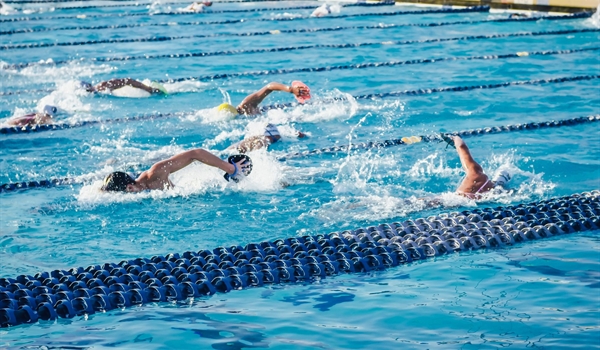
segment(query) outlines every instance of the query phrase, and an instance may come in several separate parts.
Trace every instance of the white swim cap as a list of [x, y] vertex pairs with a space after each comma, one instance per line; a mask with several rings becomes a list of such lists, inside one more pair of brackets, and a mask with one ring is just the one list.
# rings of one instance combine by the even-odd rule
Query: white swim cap
[[269, 123], [269, 124], [266, 125], [265, 128], [264, 136], [269, 136], [271, 137], [280, 136], [280, 135], [279, 131], [275, 125]]
[[492, 181], [494, 182], [496, 186], [500, 186], [504, 187], [511, 179], [512, 178], [510, 173], [506, 170], [501, 170], [496, 173]]

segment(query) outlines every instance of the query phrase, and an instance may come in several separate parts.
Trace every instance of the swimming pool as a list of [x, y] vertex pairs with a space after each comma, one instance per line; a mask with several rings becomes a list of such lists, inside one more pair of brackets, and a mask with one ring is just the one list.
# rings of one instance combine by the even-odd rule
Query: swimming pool
[[[136, 59], [112, 62], [91, 62], [90, 58], [244, 50], [322, 44], [381, 42], [599, 28], [594, 19], [493, 22], [507, 14], [477, 12], [260, 21], [207, 25], [177, 25], [173, 22], [306, 17], [310, 10], [135, 17], [135, 23], [167, 23], [171, 25], [120, 29], [68, 30], [2, 36], [6, 45], [272, 31], [276, 34], [192, 38], [151, 42], [113, 43], [1, 50], [1, 60], [9, 64], [72, 59], [72, 63], [1, 69], [2, 92], [58, 88], [53, 92], [3, 95], [2, 117], [22, 114], [48, 103], [62, 108], [61, 122], [114, 119], [138, 114], [185, 112], [185, 116], [137, 122], [114, 123], [29, 134], [0, 135], [2, 168], [0, 183], [66, 177], [82, 179], [86, 184], [2, 193], [1, 275], [8, 276], [157, 255], [350, 229], [475, 207], [474, 203], [450, 194], [462, 175], [456, 155], [441, 144], [425, 143], [384, 149], [292, 158], [282, 162], [276, 159], [289, 153], [338, 145], [493, 126], [586, 116], [599, 112], [598, 80], [526, 85], [358, 100], [350, 97], [385, 92], [487, 84], [599, 74], [597, 51], [499, 58], [492, 55], [552, 50], [572, 50], [597, 47], [598, 32], [331, 48], [183, 58]], [[200, 298], [189, 304], [164, 303], [0, 330], [2, 346], [140, 347], [167, 348], [198, 346], [220, 348], [406, 348], [598, 347], [598, 240], [594, 231], [497, 250], [462, 253], [373, 273], [340, 276], [309, 284], [275, 285]], [[598, 125], [587, 125], [465, 138], [476, 158], [492, 173], [502, 167], [511, 169], [516, 195], [477, 204], [481, 207], [532, 201], [600, 188]], [[175, 176], [176, 190], [132, 195], [98, 194], [99, 178], [114, 170], [140, 171], [159, 159], [197, 146], [220, 152], [267, 121], [279, 124], [284, 140], [268, 150], [251, 153], [255, 169], [248, 181], [235, 185], [225, 183], [218, 171], [195, 165]], [[482, 60], [458, 60], [357, 69], [348, 69], [165, 83], [170, 95], [141, 100], [90, 96], [75, 88], [79, 80], [99, 81], [117, 77], [159, 80], [253, 71], [489, 55]], [[344, 97], [335, 101], [269, 111], [257, 119], [221, 121], [212, 108], [229, 98], [233, 103], [272, 80], [288, 83], [299, 79], [311, 86], [315, 101]], [[132, 16], [2, 23], [2, 29], [130, 24]], [[314, 2], [214, 4], [213, 11], [310, 5]], [[341, 15], [426, 10], [421, 7], [343, 7]], [[99, 8], [85, 10], [86, 15], [170, 10], [164, 5], [149, 8]], [[421, 209], [414, 198], [443, 193], [446, 208]], [[287, 29], [351, 27], [350, 29], [286, 34]], [[289, 95], [272, 94], [265, 104], [291, 102]], [[75, 10], [62, 10], [30, 16], [74, 16]], [[423, 27], [415, 24], [478, 21], [473, 23]], [[309, 132], [310, 138], [299, 140], [292, 137], [295, 129]], [[411, 24], [388, 28], [385, 24]]]

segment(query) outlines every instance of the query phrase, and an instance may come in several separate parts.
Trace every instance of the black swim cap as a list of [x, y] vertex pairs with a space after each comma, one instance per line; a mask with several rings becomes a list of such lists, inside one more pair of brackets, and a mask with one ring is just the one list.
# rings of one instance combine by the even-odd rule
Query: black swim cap
[[128, 174], [124, 172], [114, 172], [108, 175], [107, 175], [104, 181], [104, 184], [102, 188], [103, 191], [119, 191], [124, 192], [129, 184], [135, 184], [135, 180]]

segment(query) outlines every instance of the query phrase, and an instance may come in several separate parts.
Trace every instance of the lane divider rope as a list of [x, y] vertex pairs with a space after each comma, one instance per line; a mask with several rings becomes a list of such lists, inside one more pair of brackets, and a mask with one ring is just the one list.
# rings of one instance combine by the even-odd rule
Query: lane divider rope
[[[103, 39], [73, 42], [55, 42], [24, 44], [4, 45], [0, 46], [0, 50], [7, 50], [62, 46], [75, 46], [92, 45], [110, 43], [154, 42], [198, 38], [207, 38], [237, 36], [245, 37], [254, 36], [276, 35], [294, 33], [311, 33], [333, 31], [339, 31], [351, 29], [386, 29], [400, 27], [426, 27], [480, 23], [505, 21], [503, 20], [482, 20], [480, 21], [469, 21], [413, 24], [382, 24], [363, 26], [338, 27], [320, 28], [309, 28], [278, 30], [273, 30], [257, 32], [237, 33], [219, 33], [177, 36], [170, 37], [164, 36], [157, 36], [142, 38]], [[434, 13], [451, 12], [474, 12], [473, 8], [467, 9], [451, 10], [442, 10], [402, 12], [395, 12], [396, 15], [413, 14]], [[563, 16], [549, 16], [548, 19], [569, 19], [584, 18], [571, 15]], [[511, 21], [521, 21], [526, 19], [511, 19]]]
[[[352, 150], [359, 150], [380, 149], [423, 142], [443, 142], [438, 133], [433, 135], [422, 135], [408, 136], [395, 139], [380, 141], [371, 141], [337, 146], [333, 146], [307, 151], [290, 153], [277, 159], [283, 161], [288, 159], [323, 154], [329, 154], [346, 153]], [[481, 128], [447, 133], [464, 137], [480, 136], [482, 135], [534, 130], [540, 129], [555, 128], [566, 126], [573, 126], [583, 124], [594, 123], [600, 121], [600, 115], [591, 115], [591, 116], [541, 122], [532, 122], [523, 124], [519, 124]]]
[[[91, 26], [74, 26], [54, 28], [23, 28], [4, 31], [0, 31], [0, 35], [9, 35], [22, 33], [43, 32], [69, 30], [91, 30], [114, 29], [159, 26], [210, 25], [244, 23], [251, 21], [268, 22], [296, 21], [300, 20], [313, 19], [313, 17], [307, 16], [298, 16], [300, 17], [278, 18], [253, 18], [210, 21], [178, 22], [146, 23], [122, 24]], [[390, 16], [431, 13], [427, 11], [439, 11], [437, 10], [428, 10], [426, 11], [420, 10], [418, 11], [408, 11], [377, 13], [369, 13], [349, 14], [324, 17], [319, 19], [320, 21], [330, 19], [350, 18], [355, 17], [378, 16], [383, 15]]]
[[[169, 83], [189, 81], [210, 81], [240, 77], [246, 77], [270, 75], [276, 75], [306, 72], [314, 73], [319, 72], [327, 72], [337, 70], [347, 70], [388, 67], [397, 66], [419, 64], [427, 64], [452, 61], [465, 60], [483, 60], [506, 59], [534, 56], [543, 56], [572, 54], [584, 52], [600, 50], [600, 47], [592, 47], [579, 49], [525, 52], [521, 52], [497, 55], [473, 56], [460, 57], [455, 56], [443, 58], [432, 58], [403, 61], [378, 62], [370, 63], [318, 67], [283, 69], [266, 70], [234, 73], [222, 73], [211, 75], [194, 77], [159, 79], [155, 81], [162, 83]], [[49, 92], [55, 91], [52, 89], [33, 89], [29, 90], [5, 91], [0, 92], [0, 96], [31, 94]], [[589, 29], [589, 31], [600, 31], [597, 29]]]
[[[231, 50], [208, 52], [184, 53], [153, 55], [126, 56], [116, 57], [100, 57], [85, 59], [91, 62], [104, 62], [159, 59], [205, 57], [227, 55], [250, 54], [276, 52], [281, 52], [312, 49], [328, 49], [333, 48], [337, 49], [354, 48], [369, 46], [424, 44], [457, 41], [464, 41], [493, 39], [517, 37], [525, 37], [555, 35], [575, 34], [595, 32], [599, 32], [600, 28], [586, 28], [584, 29], [577, 29], [550, 31], [528, 32], [511, 33], [469, 36], [446, 38], [440, 38], [413, 40], [403, 40], [379, 42], [346, 43], [344, 44], [321, 44], [270, 48], [250, 49]], [[1, 67], [3, 69], [18, 69], [30, 66], [49, 65], [60, 65], [75, 62], [81, 62], [83, 59], [77, 60], [66, 60], [47, 62], [34, 62], [10, 64], [6, 64]]]
[[[129, 3], [115, 4], [100, 4], [96, 5], [74, 6], [67, 6], [53, 7], [54, 11], [59, 10], [80, 10], [84, 9], [107, 8], [113, 8], [136, 7], [144, 7], [152, 5], [151, 1], [147, 3], [133, 2], [127, 2]], [[187, 4], [191, 3], [188, 1], [174, 1], [172, 2], [161, 2], [160, 5], [168, 5]], [[371, 4], [365, 5], [368, 6], [378, 6], [393, 5], [393, 2], [384, 2]], [[362, 2], [360, 5], [349, 4], [347, 5], [354, 6], [365, 6]], [[207, 9], [206, 12], [211, 13], [211, 9]], [[26, 3], [21, 1], [15, 3]], [[212, 3], [218, 3], [217, 1]]]
[[388, 67], [419, 64], [426, 64], [453, 61], [490, 60], [515, 58], [531, 56], [545, 56], [571, 54], [583, 52], [600, 50], [600, 47], [587, 48], [567, 50], [553, 50], [545, 51], [523, 52], [495, 55], [471, 56], [456, 56], [441, 58], [416, 59], [403, 61], [375, 62], [370, 63], [352, 64], [332, 66], [280, 69], [254, 71], [234, 73], [223, 73], [196, 77], [174, 78], [158, 80], [160, 83], [191, 81], [212, 81], [222, 79], [253, 76], [276, 75], [296, 73], [305, 73], [326, 72], [338, 70], [348, 70], [374, 68]]
[[[201, 15], [208, 13], [211, 14], [236, 13], [253, 13], [271, 11], [305, 10], [314, 10], [319, 6], [313, 5], [307, 6], [300, 6], [276, 8], [271, 8], [267, 7], [263, 8], [239, 9], [233, 10], [212, 10], [200, 13], [183, 11], [151, 13], [146, 12], [134, 13], [99, 14], [89, 15], [52, 16], [26, 17], [2, 19], [0, 22], [16, 22], [29, 21], [52, 20], [77, 19], [100, 18], [122, 17], [161, 16]], [[355, 3], [345, 5], [345, 7], [373, 7], [386, 6], [391, 5], [388, 3]]]
[[[383, 98], [397, 96], [410, 96], [421, 95], [444, 92], [458, 92], [482, 89], [491, 89], [511, 86], [530, 85], [539, 85], [555, 83], [564, 83], [599, 79], [600, 75], [593, 76], [588, 75], [584, 76], [564, 77], [559, 78], [532, 80], [526, 81], [515, 81], [483, 85], [445, 87], [439, 88], [396, 91], [375, 94], [355, 95], [351, 97], [357, 100]], [[68, 129], [99, 124], [105, 124], [117, 122], [139, 121], [156, 119], [173, 116], [181, 116], [187, 114], [183, 112], [175, 113], [161, 113], [153, 115], [144, 115], [111, 119], [107, 119], [100, 121], [83, 121], [71, 124], [67, 123], [57, 123], [41, 125], [27, 126], [22, 127], [18, 126], [0, 128], [0, 133], [5, 135], [59, 130]], [[262, 107], [260, 111], [265, 112], [272, 109], [280, 109], [297, 106], [297, 103], [280, 103]], [[311, 101], [306, 104], [320, 104], [346, 100], [345, 98], [332, 98], [315, 101]]]
[[[365, 149], [380, 149], [394, 146], [405, 145], [423, 142], [442, 141], [438, 135], [431, 135], [427, 136], [409, 136], [390, 140], [369, 142], [329, 147], [308, 151], [290, 153], [277, 159], [283, 161], [288, 159], [323, 154], [335, 154], [352, 150]], [[593, 116], [565, 119], [556, 121], [536, 122], [521, 124], [483, 128], [461, 131], [450, 133], [464, 137], [481, 136], [481, 135], [542, 129], [577, 125], [596, 122], [600, 121], [600, 115], [593, 115]], [[51, 179], [38, 181], [28, 181], [13, 183], [7, 183], [0, 185], [0, 193], [4, 193], [37, 188], [46, 188], [64, 185], [81, 184], [85, 181], [69, 178], [55, 178]]]
[[190, 301], [194, 298], [272, 284], [294, 283], [298, 282], [307, 283], [346, 273], [360, 273], [384, 270], [417, 261], [448, 254], [483, 249], [507, 248], [523, 242], [587, 231], [599, 230], [600, 226], [600, 191], [587, 192], [522, 204], [446, 213], [428, 217], [324, 234], [299, 236], [228, 247], [218, 247], [211, 250], [189, 251], [121, 261], [117, 264], [111, 263], [44, 272], [33, 275], [0, 278], [0, 327], [8, 327], [64, 318], [70, 318], [150, 303]]
[[[24, 4], [28, 3], [33, 4], [56, 3], [69, 2], [85, 2], [89, 0], [5, 0], [4, 3], [11, 4], [9, 3], [18, 4]], [[211, 2], [215, 3], [213, 4], [220, 3], [242, 3], [265, 2], [292, 2], [296, 0], [216, 0]], [[117, 1], [122, 1], [124, 2], [132, 0], [107, 0], [112, 2]], [[301, 0], [304, 2], [318, 1], [320, 0]], [[151, 6], [152, 2], [151, 1], [146, 4]]]

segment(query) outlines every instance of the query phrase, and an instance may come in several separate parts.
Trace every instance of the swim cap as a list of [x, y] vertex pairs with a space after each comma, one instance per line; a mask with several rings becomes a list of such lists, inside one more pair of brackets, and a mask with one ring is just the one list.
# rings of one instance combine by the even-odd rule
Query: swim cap
[[150, 83], [150, 87], [151, 87], [154, 89], [158, 90], [162, 93], [166, 95], [168, 94], [168, 92], [165, 87], [161, 84], [157, 82], [154, 81]]
[[264, 136], [273, 138], [270, 140], [274, 143], [277, 142], [280, 138], [280, 134], [276, 126], [270, 123], [266, 125], [265, 128]]
[[496, 173], [492, 181], [494, 182], [496, 186], [500, 186], [504, 187], [511, 179], [512, 178], [510, 173], [506, 170], [501, 170]]
[[303, 91], [301, 95], [295, 97], [298, 101], [298, 102], [302, 104], [304, 103], [311, 98], [310, 89], [307, 85], [300, 81], [293, 81], [292, 83], [292, 87], [298, 87], [303, 89]]
[[228, 103], [223, 103], [217, 107], [218, 112], [226, 115], [232, 118], [233, 119], [235, 119], [238, 114], [239, 114], [236, 108], [232, 105]]
[[231, 174], [225, 173], [224, 177], [227, 181], [232, 180], [237, 183], [244, 177], [249, 175], [252, 170], [252, 163], [251, 158], [245, 155], [240, 154], [238, 155], [233, 155], [228, 158], [228, 162], [231, 164], [237, 163], [243, 160], [246, 160], [242, 164], [248, 166], [244, 169], [238, 169], [235, 174]]
[[48, 105], [45, 105], [43, 109], [44, 112], [49, 115], [53, 117], [58, 113], [58, 111], [57, 107]]
[[105, 177], [104, 184], [101, 189], [104, 191], [117, 191], [124, 192], [129, 184], [135, 184], [135, 180], [128, 174], [124, 172], [114, 172]]
[[94, 92], [95, 90], [94, 86], [91, 83], [83, 81], [80, 81], [80, 86], [88, 92]]

